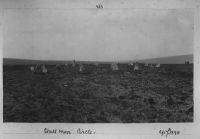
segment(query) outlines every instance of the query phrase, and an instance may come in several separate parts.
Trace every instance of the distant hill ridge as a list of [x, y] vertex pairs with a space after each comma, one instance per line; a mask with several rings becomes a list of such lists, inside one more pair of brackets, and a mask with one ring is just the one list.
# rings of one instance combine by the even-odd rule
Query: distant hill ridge
[[[152, 63], [169, 64], [182, 64], [186, 62], [184, 61], [190, 61], [188, 62], [193, 63], [193, 55], [191, 54], [189, 55], [185, 55], [175, 56], [165, 57], [155, 58], [149, 59], [137, 60], [137, 62], [143, 63]], [[47, 60], [37, 60], [21, 59], [7, 58], [3, 58], [3, 65], [20, 65], [37, 64], [50, 64], [48, 65], [63, 64], [70, 63], [73, 61], [65, 61]], [[108, 63], [112, 63], [112, 61], [108, 62], [98, 61], [78, 61], [76, 62], [87, 63], [100, 63], [104, 64]], [[136, 61], [126, 61], [128, 62], [122, 61], [124, 62], [117, 62], [120, 63], [125, 63], [136, 62]]]
[[154, 58], [148, 59], [138, 60], [138, 62], [145, 63], [153, 63], [168, 64], [182, 64], [186, 62], [184, 61], [190, 61], [188, 62], [193, 63], [193, 55], [191, 54], [187, 55], [183, 55], [175, 56], [166, 57]]
[[[65, 61], [63, 60], [39, 60], [23, 59], [7, 58], [3, 58], [3, 65], [23, 65], [38, 64], [47, 64], [51, 65], [60, 64], [67, 64], [72, 63], [72, 60]], [[104, 62], [88, 61], [77, 61], [75, 62], [82, 63], [104, 63], [102, 64], [108, 63], [112, 63], [110, 62]]]

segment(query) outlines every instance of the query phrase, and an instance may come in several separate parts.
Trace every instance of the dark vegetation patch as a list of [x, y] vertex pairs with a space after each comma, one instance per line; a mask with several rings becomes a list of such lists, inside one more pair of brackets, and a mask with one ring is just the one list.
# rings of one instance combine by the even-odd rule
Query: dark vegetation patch
[[119, 123], [121, 122], [126, 123], [157, 122], [193, 122], [193, 75], [191, 71], [183, 71], [179, 72], [170, 68], [166, 65], [164, 69], [144, 69], [135, 73], [130, 67], [121, 64], [121, 69], [114, 72], [110, 70], [109, 66], [105, 64], [106, 65], [93, 66], [91, 65], [85, 66], [87, 70], [84, 72], [78, 72], [78, 67], [63, 66], [59, 67], [47, 65], [48, 73], [46, 74], [35, 74], [29, 71], [29, 66], [4, 66], [3, 71], [3, 118], [4, 122], [47, 122], [100, 123], [110, 123], [108, 122]]

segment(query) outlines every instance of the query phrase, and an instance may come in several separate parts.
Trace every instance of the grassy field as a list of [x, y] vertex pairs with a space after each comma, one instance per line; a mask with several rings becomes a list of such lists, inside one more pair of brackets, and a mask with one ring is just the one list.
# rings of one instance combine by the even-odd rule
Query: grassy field
[[119, 66], [121, 70], [119, 71], [110, 71], [108, 65], [88, 66], [86, 71], [83, 73], [79, 73], [77, 67], [74, 68], [62, 66], [58, 68], [55, 66], [47, 66], [48, 72], [47, 74], [35, 74], [29, 71], [30, 66], [26, 65], [22, 66], [3, 66], [3, 121], [6, 122], [46, 122], [87, 123], [122, 123], [167, 122], [193, 122], [193, 71], [192, 66], [190, 66], [190, 71], [185, 70], [181, 71], [175, 66], [165, 65], [164, 68], [156, 69], [143, 69], [139, 71], [133, 71], [133, 67], [124, 66], [124, 65]]

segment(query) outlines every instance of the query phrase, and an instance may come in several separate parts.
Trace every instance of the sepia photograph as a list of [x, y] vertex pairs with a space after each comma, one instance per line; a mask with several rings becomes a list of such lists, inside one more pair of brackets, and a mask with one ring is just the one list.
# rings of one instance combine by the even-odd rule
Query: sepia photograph
[[193, 76], [193, 56], [194, 26], [194, 11], [188, 8], [174, 9], [158, 9], [126, 8], [122, 9], [114, 8], [106, 8], [102, 11], [103, 5], [97, 5], [97, 8], [61, 9], [26, 9], [22, 8], [10, 9], [4, 9], [3, 14], [3, 114], [3, 123], [13, 122], [20, 123], [193, 123], [194, 119]]

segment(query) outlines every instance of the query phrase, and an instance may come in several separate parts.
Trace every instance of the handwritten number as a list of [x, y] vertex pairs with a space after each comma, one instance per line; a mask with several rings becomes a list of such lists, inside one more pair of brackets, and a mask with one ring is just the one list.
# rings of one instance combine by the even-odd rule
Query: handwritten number
[[159, 130], [159, 132], [161, 136], [165, 135], [166, 137], [166, 138], [170, 135], [179, 135], [180, 133], [180, 131], [178, 130], [173, 130], [170, 128], [167, 130]]
[[101, 9], [103, 8], [103, 5], [102, 4], [98, 4], [97, 6], [96, 4], [96, 8]]

